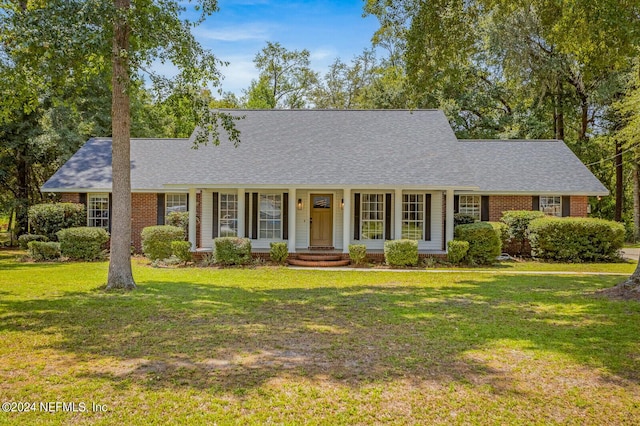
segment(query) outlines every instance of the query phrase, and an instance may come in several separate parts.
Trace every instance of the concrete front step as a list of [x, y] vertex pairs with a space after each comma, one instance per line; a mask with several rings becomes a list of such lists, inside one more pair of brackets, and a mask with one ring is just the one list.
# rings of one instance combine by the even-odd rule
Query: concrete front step
[[343, 256], [340, 254], [320, 254], [316, 253], [314, 254], [302, 253], [297, 254], [297, 259], [309, 261], [334, 261], [343, 260]]
[[293, 266], [312, 267], [335, 267], [346, 266], [350, 264], [350, 259], [342, 259], [340, 255], [339, 259], [331, 260], [304, 260], [299, 258], [297, 259], [288, 259], [288, 263]]

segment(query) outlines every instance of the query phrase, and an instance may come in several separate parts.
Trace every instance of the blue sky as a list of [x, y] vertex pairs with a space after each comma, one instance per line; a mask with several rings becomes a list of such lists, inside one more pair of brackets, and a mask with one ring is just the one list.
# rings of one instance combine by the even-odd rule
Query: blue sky
[[220, 11], [212, 15], [194, 31], [196, 38], [207, 48], [211, 49], [219, 59], [231, 63], [221, 70], [225, 78], [222, 82], [222, 89], [239, 95], [258, 74], [252, 62], [256, 54], [266, 45], [266, 41], [277, 42], [289, 50], [297, 50], [308, 49], [311, 54], [311, 67], [324, 75], [329, 64], [339, 57], [345, 62], [350, 62], [352, 58], [371, 46], [371, 38], [379, 24], [375, 17], [362, 18], [363, 0], [332, 0], [328, 1], [312, 0], [281, 1], [271, 0], [218, 0]]

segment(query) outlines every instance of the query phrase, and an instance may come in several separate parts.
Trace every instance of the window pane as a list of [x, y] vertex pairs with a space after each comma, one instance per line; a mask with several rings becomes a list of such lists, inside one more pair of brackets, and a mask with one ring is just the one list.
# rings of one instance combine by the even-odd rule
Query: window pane
[[404, 194], [402, 202], [403, 219], [402, 224], [402, 238], [408, 239], [419, 240], [423, 239], [424, 221], [423, 217], [424, 211], [424, 194]]
[[259, 209], [259, 238], [264, 239], [281, 239], [281, 194], [260, 194]]
[[220, 194], [220, 204], [219, 213], [220, 217], [219, 226], [219, 235], [222, 237], [233, 237], [237, 236], [237, 194]]
[[480, 220], [481, 216], [480, 205], [480, 201], [481, 197], [478, 195], [459, 195], [459, 213], [468, 215], [473, 217], [477, 220]]
[[109, 198], [108, 194], [89, 194], [87, 205], [87, 225], [90, 227], [98, 227], [108, 229], [109, 227]]
[[361, 207], [361, 215], [362, 219], [361, 228], [361, 239], [380, 240], [384, 239], [384, 194], [362, 194]]
[[170, 193], [165, 195], [165, 213], [167, 216], [172, 212], [185, 212], [188, 210], [187, 201], [187, 194], [172, 194]]
[[327, 209], [331, 208], [331, 202], [330, 204], [331, 197], [327, 196], [314, 196], [313, 199], [313, 208], [316, 209]]
[[561, 205], [561, 196], [540, 196], [540, 210], [546, 214], [552, 216], [561, 216], [562, 212]]

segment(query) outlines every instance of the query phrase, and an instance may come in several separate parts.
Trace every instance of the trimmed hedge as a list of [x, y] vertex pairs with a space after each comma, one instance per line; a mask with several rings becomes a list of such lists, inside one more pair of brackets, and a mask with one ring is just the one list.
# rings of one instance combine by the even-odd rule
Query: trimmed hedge
[[469, 242], [465, 241], [457, 240], [452, 240], [447, 242], [447, 257], [448, 261], [454, 264], [458, 264], [462, 262], [467, 253], [469, 249]]
[[507, 225], [507, 238], [503, 242], [515, 247], [516, 252], [512, 254], [523, 256], [529, 256], [532, 254], [526, 244], [528, 240], [528, 230], [530, 222], [534, 220], [546, 217], [545, 213], [540, 211], [518, 210], [503, 212], [503, 215], [500, 221]]
[[172, 249], [171, 245], [172, 241], [184, 241], [184, 232], [182, 228], [168, 225], [161, 225], [157, 226], [144, 227], [141, 233], [142, 241], [142, 252], [151, 260], [162, 260], [170, 257], [172, 253]]
[[581, 262], [611, 261], [618, 259], [618, 252], [623, 246], [625, 234], [624, 226], [620, 223], [601, 219], [589, 218], [564, 218], [546, 217], [531, 221], [529, 225], [529, 239], [532, 249], [533, 256], [543, 259], [558, 261]]
[[185, 237], [185, 239], [188, 234], [189, 212], [170, 212], [166, 218], [166, 225], [175, 226], [183, 229]]
[[501, 253], [502, 244], [498, 235], [493, 226], [486, 222], [476, 222], [476, 223], [457, 226], [454, 231], [455, 239], [469, 242], [469, 248], [464, 260], [473, 265], [476, 264], [481, 265], [488, 264], [492, 264]]
[[356, 265], [360, 265], [364, 263], [366, 259], [366, 253], [367, 249], [365, 244], [350, 244], [348, 247], [350, 260]]
[[270, 259], [274, 262], [281, 264], [284, 264], [287, 259], [289, 254], [288, 249], [288, 244], [285, 242], [270, 242]]
[[231, 237], [219, 237], [214, 240], [216, 263], [223, 265], [244, 265], [251, 262], [251, 240], [247, 238]]
[[57, 232], [57, 236], [60, 243], [60, 248], [63, 256], [68, 257], [74, 260], [78, 260], [91, 261], [103, 258], [104, 253], [103, 246], [109, 239], [109, 235], [105, 229], [93, 227], [75, 227], [61, 230]]
[[188, 262], [192, 260], [193, 256], [191, 250], [191, 243], [187, 241], [172, 241], [171, 244], [172, 254], [178, 258], [178, 259], [186, 264]]
[[497, 235], [501, 242], [501, 251], [508, 242], [509, 238], [509, 227], [505, 223], [501, 222], [485, 222], [492, 226]]
[[459, 225], [475, 223], [476, 219], [472, 216], [467, 214], [459, 213], [455, 213], [454, 216], [454, 227]]
[[395, 266], [415, 266], [418, 262], [418, 244], [417, 240], [401, 239], [397, 240], [385, 241], [384, 246], [384, 253], [385, 261], [388, 265]]
[[29, 255], [33, 260], [38, 261], [42, 261], [55, 260], [59, 259], [61, 255], [60, 244], [56, 242], [30, 241], [28, 244], [28, 249]]
[[49, 203], [47, 204], [37, 204], [30, 207], [28, 211], [28, 217], [32, 234], [46, 235], [52, 241], [56, 240], [56, 233], [63, 229], [74, 227], [81, 227], [86, 225], [87, 218], [84, 204], [66, 203]]
[[28, 243], [32, 241], [35, 241], [48, 242], [49, 240], [46, 236], [42, 235], [30, 234], [24, 234], [18, 237], [18, 239], [19, 247], [23, 250], [27, 250], [28, 248]]

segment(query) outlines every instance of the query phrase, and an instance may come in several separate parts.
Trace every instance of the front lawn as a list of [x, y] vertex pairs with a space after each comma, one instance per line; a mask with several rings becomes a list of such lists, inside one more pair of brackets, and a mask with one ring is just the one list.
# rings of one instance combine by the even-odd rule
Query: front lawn
[[[138, 290], [131, 293], [105, 293], [102, 289], [107, 269], [107, 263], [19, 264], [9, 252], [0, 252], [0, 402], [36, 402], [36, 413], [0, 413], [0, 424], [283, 424], [639, 424], [640, 416], [640, 303], [595, 298], [592, 293], [621, 281], [621, 276], [557, 275], [515, 275], [506, 267], [498, 273], [454, 272], [445, 273], [348, 271], [344, 272], [307, 271], [278, 268], [238, 269], [157, 269], [134, 263]], [[76, 412], [65, 412], [61, 403], [75, 403]], [[56, 413], [41, 412], [48, 407]]]

